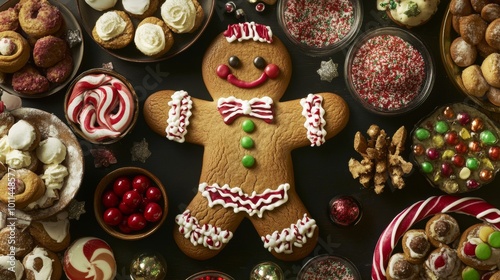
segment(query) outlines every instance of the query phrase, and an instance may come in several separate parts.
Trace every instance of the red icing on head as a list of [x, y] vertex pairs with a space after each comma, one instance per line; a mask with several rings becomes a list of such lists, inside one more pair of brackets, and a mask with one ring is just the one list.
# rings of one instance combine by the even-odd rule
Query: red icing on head
[[223, 32], [224, 35], [229, 42], [237, 40], [239, 41], [253, 39], [251, 40], [270, 43], [272, 42], [272, 32], [269, 26], [253, 23], [255, 22], [247, 22], [241, 23], [228, 25], [227, 30]]

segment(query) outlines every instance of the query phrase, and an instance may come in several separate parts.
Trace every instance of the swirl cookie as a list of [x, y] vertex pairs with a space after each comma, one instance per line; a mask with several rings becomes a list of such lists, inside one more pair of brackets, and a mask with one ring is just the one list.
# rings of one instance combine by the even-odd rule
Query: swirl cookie
[[116, 263], [112, 249], [105, 241], [94, 237], [84, 237], [74, 241], [66, 251], [63, 260], [63, 267], [66, 277], [71, 280], [78, 280], [82, 279], [95, 280], [112, 280], [116, 275]]
[[21, 69], [28, 61], [30, 57], [31, 53], [31, 49], [29, 45], [27, 40], [20, 34], [14, 31], [4, 31], [0, 33], [0, 72], [7, 73], [13, 73]]
[[[23, 209], [27, 207], [30, 203], [34, 202], [43, 196], [45, 192], [45, 185], [41, 178], [35, 173], [27, 169], [20, 169], [15, 171], [17, 178], [13, 179], [7, 175], [4, 175], [0, 181], [0, 200], [7, 204], [12, 194], [15, 199], [17, 209]], [[14, 188], [10, 187], [14, 184]]]
[[308, 94], [301, 99], [284, 102], [279, 101], [285, 92], [290, 81], [292, 66], [287, 49], [277, 37], [272, 35], [270, 27], [252, 22], [229, 25], [227, 30], [218, 36], [208, 48], [203, 59], [202, 72], [205, 84], [214, 101], [208, 101], [191, 97], [187, 91], [162, 90], [149, 96], [144, 105], [143, 112], [147, 123], [154, 132], [180, 144], [185, 141], [205, 146], [205, 153], [198, 191], [183, 213], [176, 216], [175, 241], [183, 252], [193, 258], [202, 260], [214, 257], [225, 247], [244, 218], [250, 219], [259, 234], [265, 248], [278, 258], [284, 260], [300, 260], [312, 251], [316, 245], [318, 234], [317, 225], [295, 191], [291, 150], [301, 146], [318, 146], [341, 131], [348, 124], [349, 110], [345, 101], [338, 95], [331, 93]]

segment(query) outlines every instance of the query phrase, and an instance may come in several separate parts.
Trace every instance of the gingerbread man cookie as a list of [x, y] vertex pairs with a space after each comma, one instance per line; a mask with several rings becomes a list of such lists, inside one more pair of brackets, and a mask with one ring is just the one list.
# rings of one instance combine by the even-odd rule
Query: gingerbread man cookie
[[303, 99], [283, 102], [279, 101], [287, 89], [291, 76], [292, 65], [287, 49], [277, 37], [273, 36], [270, 27], [252, 22], [229, 25], [227, 30], [218, 36], [208, 48], [202, 61], [202, 73], [205, 84], [214, 101], [206, 101], [192, 97], [185, 91], [164, 90], [154, 93], [146, 100], [143, 111], [147, 123], [153, 131], [174, 141], [195, 143], [204, 146], [204, 155], [199, 190], [184, 212], [176, 216], [174, 239], [184, 253], [193, 258], [201, 260], [213, 257], [229, 242], [241, 221], [246, 217], [253, 223], [266, 249], [279, 259], [291, 261], [300, 259], [308, 255], [316, 246], [318, 234], [317, 225], [295, 191], [291, 150], [307, 145], [319, 146], [327, 139], [339, 133], [347, 124], [349, 117], [349, 110], [346, 103], [340, 96], [330, 93], [308, 94]]

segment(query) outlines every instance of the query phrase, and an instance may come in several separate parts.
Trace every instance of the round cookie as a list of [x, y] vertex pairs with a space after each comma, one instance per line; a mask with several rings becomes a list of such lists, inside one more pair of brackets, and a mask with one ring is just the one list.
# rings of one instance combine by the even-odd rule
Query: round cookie
[[404, 258], [409, 262], [413, 264], [418, 264], [423, 263], [431, 249], [431, 245], [426, 234], [425, 230], [416, 229], [407, 231], [403, 236], [402, 241], [402, 246], [404, 254]]
[[161, 16], [163, 20], [169, 27], [174, 33], [191, 33], [198, 29], [202, 22], [205, 16], [204, 12], [202, 7], [197, 0], [175, 1], [177, 0], [166, 0], [161, 7]]
[[25, 271], [26, 280], [39, 280], [37, 279], [57, 280], [61, 279], [62, 275], [62, 265], [60, 261], [58, 256], [53, 252], [45, 248], [38, 246], [36, 246], [33, 250], [23, 258], [23, 264]]
[[463, 70], [461, 75], [463, 84], [468, 94], [478, 97], [482, 97], [489, 90], [490, 86], [485, 79], [479, 65], [471, 65]]
[[170, 50], [174, 42], [174, 38], [169, 28], [165, 23], [165, 22], [155, 17], [147, 17], [138, 24], [134, 37], [134, 42], [137, 49], [147, 56], [156, 57], [162, 56]]
[[486, 96], [489, 102], [496, 106], [500, 106], [500, 88], [493, 87], [489, 87], [491, 88], [487, 91]]
[[12, 7], [5, 10], [1, 11], [0, 12], [0, 32], [5, 31], [17, 31], [17, 30], [19, 26], [19, 11], [16, 7]]
[[[16, 203], [16, 209], [22, 209], [26, 208], [29, 204], [37, 200], [42, 197], [45, 192], [45, 186], [41, 178], [35, 173], [27, 169], [21, 169], [14, 171], [19, 178], [14, 180], [16, 180], [16, 188], [14, 196]], [[10, 186], [12, 183], [12, 177], [7, 176], [3, 176], [0, 180], [0, 200], [5, 203], [9, 202], [10, 195], [9, 190]]]
[[[11, 249], [12, 244], [15, 244], [15, 257], [21, 259], [30, 252], [32, 251], [35, 246], [35, 243], [32, 237], [27, 230], [25, 230], [15, 227], [5, 227], [0, 230], [0, 255], [11, 255]], [[14, 237], [13, 241], [8, 242], [12, 239], [11, 235], [15, 236]]]
[[436, 12], [438, 8], [439, 1], [420, 1], [417, 3], [411, 0], [402, 0], [398, 1], [394, 1], [395, 6], [392, 6], [389, 1], [383, 1], [387, 3], [383, 8], [385, 9], [388, 16], [392, 21], [401, 26], [409, 28], [420, 26], [428, 22], [431, 18]]
[[9, 146], [13, 149], [16, 149], [24, 151], [31, 151], [35, 149], [38, 145], [41, 137], [38, 128], [30, 123], [24, 120], [19, 120], [12, 125], [8, 132], [8, 138], [7, 138]]
[[48, 1], [30, 0], [25, 0], [21, 6], [19, 13], [19, 22], [22, 29], [29, 37], [39, 38], [56, 33], [61, 27], [64, 21], [61, 13], [58, 8], [52, 5]]
[[483, 20], [479, 14], [472, 14], [460, 17], [459, 22], [459, 28], [461, 37], [467, 42], [473, 45], [477, 45], [485, 37], [485, 33], [488, 26], [488, 24]]
[[425, 279], [461, 279], [461, 273], [464, 267], [464, 266], [458, 257], [455, 250], [443, 244], [442, 246], [433, 250], [429, 255], [424, 264]]
[[461, 235], [457, 250], [457, 253], [462, 262], [469, 266], [479, 270], [491, 270], [497, 268], [498, 263], [500, 263], [500, 231], [488, 224], [484, 223], [480, 223], [471, 226], [464, 231]]
[[64, 58], [66, 54], [69, 50], [69, 48], [65, 40], [51, 35], [40, 38], [37, 40], [33, 48], [33, 60], [36, 66], [43, 68], [47, 68], [53, 66]]
[[60, 252], [64, 250], [69, 246], [70, 242], [69, 222], [68, 215], [67, 211], [63, 211], [53, 216], [41, 221], [34, 221], [30, 224], [29, 228], [29, 232], [33, 238], [39, 245], [48, 249], [54, 252]]
[[28, 61], [30, 57], [31, 53], [31, 49], [29, 45], [27, 40], [20, 34], [14, 31], [4, 31], [0, 33], [0, 72], [7, 73], [13, 73], [21, 69]]
[[420, 266], [417, 265], [408, 261], [404, 254], [400, 253], [396, 253], [390, 257], [386, 271], [386, 276], [385, 274], [387, 280], [415, 280], [419, 279], [420, 270]]
[[488, 84], [494, 87], [500, 88], [500, 53], [493, 53], [484, 59], [484, 60], [481, 65], [481, 70], [484, 78]]
[[24, 275], [24, 267], [22, 263], [17, 259], [11, 261], [11, 257], [7, 255], [0, 255], [0, 279], [7, 280], [22, 280]]
[[451, 0], [449, 6], [449, 10], [451, 14], [458, 16], [466, 16], [471, 14], [473, 10], [470, 0]]
[[[295, 191], [291, 150], [303, 146], [317, 146], [340, 132], [348, 124], [349, 110], [345, 101], [338, 95], [331, 93], [310, 94], [301, 99], [284, 102], [279, 101], [286, 91], [291, 77], [292, 63], [286, 47], [271, 31], [269, 26], [246, 22], [228, 26], [227, 30], [216, 37], [206, 50], [202, 63], [203, 80], [213, 101], [202, 100], [192, 97], [185, 91], [162, 90], [149, 96], [145, 102], [143, 111], [146, 122], [153, 131], [173, 141], [194, 143], [204, 146], [204, 160], [197, 193], [184, 212], [177, 215], [175, 221], [174, 239], [181, 250], [191, 258], [202, 260], [214, 257], [225, 247], [244, 218], [248, 218], [254, 225], [263, 243], [263, 247], [279, 259], [288, 261], [301, 259], [311, 253], [316, 246], [318, 235], [317, 225]], [[252, 148], [240, 146], [241, 137], [251, 137], [255, 144]], [[220, 196], [225, 193], [235, 194], [231, 201], [226, 202]], [[214, 234], [197, 239], [208, 228]], [[270, 204], [263, 202], [271, 193], [275, 198]], [[220, 162], [228, 163], [221, 167]], [[248, 208], [242, 205], [253, 205]]]
[[500, 51], [500, 35], [499, 37], [500, 31], [500, 18], [498, 18], [491, 22], [488, 26], [485, 32], [485, 39], [487, 43], [498, 51]]
[[459, 226], [456, 220], [451, 216], [447, 214], [437, 214], [432, 217], [426, 224], [425, 231], [430, 243], [435, 247], [439, 247], [445, 245], [449, 245], [453, 243], [460, 235], [460, 231]]
[[125, 11], [132, 17], [142, 19], [152, 16], [157, 10], [159, 5], [159, 0], [122, 0], [122, 4]]
[[468, 43], [461, 37], [457, 37], [451, 44], [450, 49], [450, 54], [453, 60], [457, 66], [462, 67], [467, 67], [471, 65], [475, 62], [477, 55], [477, 51], [476, 46], [472, 45]]
[[120, 49], [126, 47], [133, 39], [135, 30], [132, 22], [129, 16], [123, 11], [114, 10], [102, 14], [97, 21], [92, 31], [92, 36], [96, 42], [104, 48], [113, 49]]

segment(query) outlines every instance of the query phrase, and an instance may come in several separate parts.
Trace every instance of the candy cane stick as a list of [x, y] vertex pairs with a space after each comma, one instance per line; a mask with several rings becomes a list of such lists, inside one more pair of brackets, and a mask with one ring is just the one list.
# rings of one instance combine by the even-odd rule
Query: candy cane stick
[[500, 229], [500, 210], [480, 198], [475, 198], [471, 197], [461, 198], [447, 195], [433, 197], [420, 201], [405, 209], [394, 218], [381, 235], [375, 247], [372, 266], [372, 279], [380, 280], [386, 279], [385, 272], [389, 258], [398, 241], [412, 225], [430, 216], [440, 213], [453, 212], [473, 216]]

